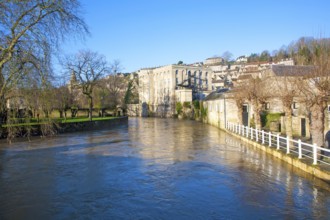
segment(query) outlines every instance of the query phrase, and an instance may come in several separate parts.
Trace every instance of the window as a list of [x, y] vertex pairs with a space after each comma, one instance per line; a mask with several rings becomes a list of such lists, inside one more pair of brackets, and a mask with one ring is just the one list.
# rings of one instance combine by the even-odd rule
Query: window
[[328, 105], [328, 111], [330, 114], [330, 105]]
[[294, 102], [293, 101], [292, 108], [294, 109], [298, 109], [298, 103]]
[[188, 85], [191, 86], [191, 73], [192, 72], [188, 71]]
[[270, 103], [268, 102], [266, 103], [265, 104], [265, 110], [269, 110], [270, 108]]

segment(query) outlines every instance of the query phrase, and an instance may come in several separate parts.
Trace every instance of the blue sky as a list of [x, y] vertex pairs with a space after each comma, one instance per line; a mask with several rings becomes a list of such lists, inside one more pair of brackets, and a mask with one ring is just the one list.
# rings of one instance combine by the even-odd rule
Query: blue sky
[[132, 72], [141, 68], [158, 66], [176, 63], [181, 60], [187, 63], [203, 61], [207, 58], [229, 51], [236, 57], [266, 50], [272, 51], [278, 49], [283, 45], [287, 45], [303, 36], [317, 37], [321, 35], [329, 38], [330, 30], [330, 0], [324, 0], [232, 0], [103, 0], [81, 0], [85, 19], [90, 29], [91, 35], [83, 42], [67, 42], [63, 47], [65, 53], [74, 53], [81, 49], [90, 49], [105, 55], [110, 62], [116, 59], [120, 60], [124, 72]]

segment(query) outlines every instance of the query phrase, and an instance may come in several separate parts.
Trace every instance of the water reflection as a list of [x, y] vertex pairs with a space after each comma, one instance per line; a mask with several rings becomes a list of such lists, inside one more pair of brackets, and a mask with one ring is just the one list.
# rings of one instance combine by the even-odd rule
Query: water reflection
[[306, 174], [262, 152], [247, 146], [231, 136], [211, 126], [192, 121], [185, 121], [158, 119], [137, 119], [129, 119], [129, 125], [115, 129], [88, 133], [76, 133], [64, 135], [51, 139], [17, 143], [11, 146], [2, 145], [0, 152], [0, 219], [46, 219], [50, 218], [63, 219], [87, 218], [128, 219], [243, 219], [250, 218], [325, 219], [329, 218], [330, 200], [329, 185]]

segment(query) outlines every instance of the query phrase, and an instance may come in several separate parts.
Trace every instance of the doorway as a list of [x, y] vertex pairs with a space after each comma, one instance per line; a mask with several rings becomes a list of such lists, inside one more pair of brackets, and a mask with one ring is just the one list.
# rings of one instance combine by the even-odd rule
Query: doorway
[[249, 125], [248, 114], [248, 105], [243, 105], [243, 110], [242, 114], [243, 124], [244, 126], [248, 126]]
[[301, 118], [301, 135], [302, 137], [306, 137], [306, 119], [305, 118]]

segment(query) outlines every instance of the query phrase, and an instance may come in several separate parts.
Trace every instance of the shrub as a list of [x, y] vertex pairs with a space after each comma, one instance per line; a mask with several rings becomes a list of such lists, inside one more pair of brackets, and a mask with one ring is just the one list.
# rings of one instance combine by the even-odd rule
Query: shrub
[[200, 104], [199, 100], [197, 100], [193, 101], [193, 103], [194, 109], [199, 110], [200, 108]]
[[201, 106], [201, 116], [204, 120], [207, 116], [208, 109], [206, 108], [202, 105]]
[[183, 107], [181, 103], [182, 102], [177, 102], [176, 105], [176, 110], [177, 114], [181, 114], [182, 112]]
[[266, 115], [266, 120], [265, 127], [269, 128], [271, 122], [279, 122], [282, 115], [283, 117], [284, 115], [284, 113], [269, 113], [267, 114]]
[[186, 108], [191, 108], [191, 103], [186, 101], [186, 102], [183, 103], [183, 107]]

